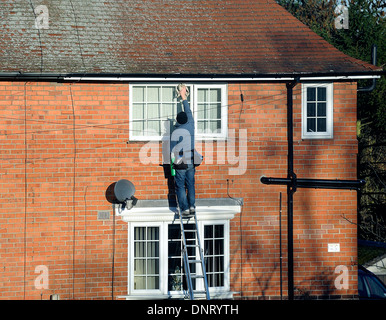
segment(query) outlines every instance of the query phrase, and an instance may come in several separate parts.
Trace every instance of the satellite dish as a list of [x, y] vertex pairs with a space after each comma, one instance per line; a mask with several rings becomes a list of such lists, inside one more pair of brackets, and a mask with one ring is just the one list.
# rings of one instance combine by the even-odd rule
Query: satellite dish
[[135, 191], [135, 187], [133, 183], [128, 180], [124, 179], [121, 179], [115, 184], [114, 189], [114, 194], [116, 199], [121, 203], [128, 209], [130, 209], [136, 204], [138, 199], [137, 200], [134, 196]]

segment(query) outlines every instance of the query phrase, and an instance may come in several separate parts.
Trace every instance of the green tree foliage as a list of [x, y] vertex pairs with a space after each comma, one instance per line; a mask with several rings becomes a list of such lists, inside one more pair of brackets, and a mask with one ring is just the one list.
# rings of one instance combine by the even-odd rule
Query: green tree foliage
[[[377, 47], [377, 65], [384, 67], [386, 63], [386, 24], [385, 20], [386, 6], [386, 0], [344, 0], [338, 3], [332, 1], [322, 0], [278, 0], [276, 1], [297, 18], [330, 43], [343, 52], [350, 56], [364, 61], [371, 62], [371, 48], [374, 43]], [[358, 138], [359, 144], [358, 167], [358, 176], [367, 182], [360, 195], [359, 204], [359, 236], [364, 239], [369, 239], [377, 241], [386, 241], [386, 80], [383, 75], [377, 82], [374, 90], [370, 92], [358, 92]], [[334, 22], [338, 15], [334, 9], [340, 4], [348, 7], [348, 29], [336, 29]], [[358, 87], [368, 86], [372, 81], [369, 80], [358, 81]]]

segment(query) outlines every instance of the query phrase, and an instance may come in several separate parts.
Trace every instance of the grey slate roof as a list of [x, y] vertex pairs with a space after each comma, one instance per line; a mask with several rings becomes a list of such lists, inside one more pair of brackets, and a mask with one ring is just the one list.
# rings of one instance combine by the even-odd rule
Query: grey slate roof
[[[371, 72], [381, 69], [343, 54], [314, 33], [272, 0], [256, 0], [252, 1], [232, 0], [215, 1], [211, 0], [68, 0], [23, 1], [2, 0], [0, 18], [2, 22], [2, 35], [0, 39], [0, 72], [45, 73], [77, 73], [150, 74], [208, 75], [212, 74], [243, 75], [250, 74], [261, 75], [307, 73], [356, 73]], [[49, 29], [38, 29], [34, 26], [36, 15], [32, 9], [41, 4], [46, 5], [49, 13]]]

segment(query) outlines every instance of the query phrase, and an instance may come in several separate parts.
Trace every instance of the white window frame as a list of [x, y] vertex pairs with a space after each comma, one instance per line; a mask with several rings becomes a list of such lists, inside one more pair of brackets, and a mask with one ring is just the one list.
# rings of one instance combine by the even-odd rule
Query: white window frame
[[[302, 139], [333, 139], [333, 103], [334, 99], [333, 94], [333, 83], [303, 83], [302, 86], [302, 96], [301, 94], [302, 100]], [[307, 132], [307, 88], [311, 88], [311, 87], [315, 88], [326, 87], [326, 132]]]
[[[168, 261], [169, 251], [164, 249], [168, 247], [168, 224], [179, 224], [179, 220], [175, 218], [175, 213], [168, 208], [134, 208], [130, 210], [126, 209], [122, 211], [116, 206], [116, 214], [128, 223], [128, 295], [121, 297], [127, 299], [156, 299], [183, 298], [183, 292], [175, 291], [168, 291]], [[134, 290], [134, 227], [158, 226], [160, 233], [160, 261], [159, 265], [160, 277], [160, 289], [138, 290]], [[204, 226], [220, 224], [224, 225], [224, 286], [220, 287], [210, 287], [209, 290], [212, 298], [232, 298], [233, 294], [230, 290], [230, 221], [237, 212], [241, 212], [239, 206], [230, 207], [220, 206], [218, 207], [210, 207], [196, 208], [201, 245], [204, 246]], [[196, 289], [199, 291], [202, 281], [199, 281]], [[197, 265], [197, 271], [201, 273], [201, 268]]]
[[230, 281], [229, 276], [230, 272], [229, 267], [230, 269], [230, 221], [228, 220], [219, 221], [213, 220], [206, 220], [199, 223], [201, 231], [200, 235], [200, 239], [203, 249], [204, 247], [204, 227], [208, 225], [224, 225], [224, 286], [214, 287], [210, 287], [209, 292], [212, 294], [230, 291]]
[[[164, 236], [164, 229], [162, 223], [158, 222], [148, 222], [144, 223], [140, 223], [132, 224], [128, 230], [129, 248], [128, 253], [132, 263], [128, 265], [129, 273], [128, 291], [132, 293], [132, 294], [141, 295], [145, 294], [158, 295], [162, 294], [162, 287], [164, 286], [163, 282], [164, 280], [162, 276], [164, 272], [164, 267], [166, 266], [162, 262], [161, 255], [161, 251], [162, 245], [161, 247], [162, 240]], [[159, 270], [160, 278], [159, 289], [134, 289], [134, 233], [135, 235], [134, 229], [137, 227], [159, 227]]]
[[224, 140], [227, 138], [228, 126], [228, 101], [227, 84], [196, 84], [192, 86], [194, 90], [193, 103], [193, 114], [195, 121], [195, 127], [197, 132], [197, 116], [196, 116], [198, 108], [198, 102], [195, 98], [198, 94], [198, 89], [221, 89], [221, 132], [216, 133], [196, 133], [196, 138], [203, 140]]
[[[224, 140], [227, 138], [228, 130], [228, 96], [227, 83], [198, 84], [194, 83], [185, 83], [190, 89], [190, 106], [194, 116], [196, 130], [195, 135], [196, 140]], [[205, 133], [197, 134], [197, 119], [196, 115], [198, 106], [196, 98], [198, 89], [202, 89], [203, 88], [217, 88], [221, 89], [221, 132]], [[161, 141], [164, 139], [162, 135], [152, 135], [136, 136], [133, 127], [133, 87], [138, 86], [154, 87], [167, 86], [177, 86], [179, 83], [171, 83], [167, 82], [163, 83], [144, 83], [130, 83], [129, 88], [129, 141]]]

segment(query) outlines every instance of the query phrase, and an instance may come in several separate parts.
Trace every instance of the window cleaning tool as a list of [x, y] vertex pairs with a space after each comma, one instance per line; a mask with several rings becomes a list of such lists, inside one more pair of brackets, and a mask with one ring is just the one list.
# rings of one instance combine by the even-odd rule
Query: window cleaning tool
[[189, 89], [185, 84], [181, 83], [176, 87], [177, 94], [177, 98], [181, 97], [180, 96], [180, 92], [183, 87], [187, 88], [186, 89], [186, 97], [188, 97], [190, 92], [189, 93]]

